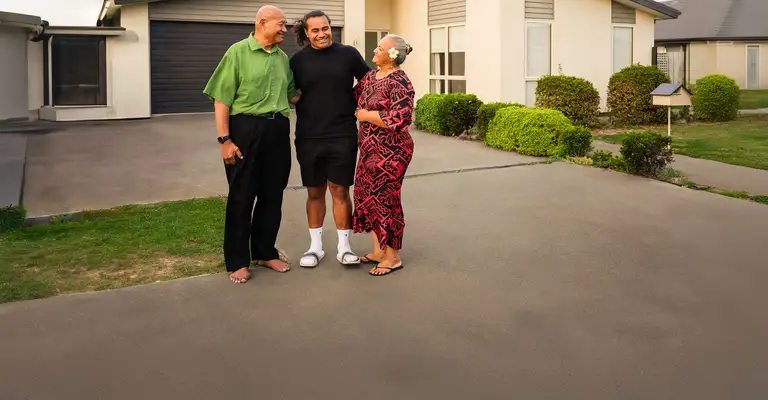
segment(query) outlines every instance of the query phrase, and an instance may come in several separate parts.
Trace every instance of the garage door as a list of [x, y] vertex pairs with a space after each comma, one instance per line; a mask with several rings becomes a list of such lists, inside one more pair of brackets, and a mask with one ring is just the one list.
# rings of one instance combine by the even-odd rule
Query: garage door
[[[213, 112], [213, 104], [201, 93], [226, 50], [234, 43], [248, 36], [253, 29], [253, 24], [232, 24], [220, 23], [152, 21], [150, 27], [151, 67], [151, 106], [153, 114]], [[281, 47], [289, 56], [293, 55], [299, 48], [290, 29]], [[333, 28], [334, 41], [341, 41], [341, 28]]]

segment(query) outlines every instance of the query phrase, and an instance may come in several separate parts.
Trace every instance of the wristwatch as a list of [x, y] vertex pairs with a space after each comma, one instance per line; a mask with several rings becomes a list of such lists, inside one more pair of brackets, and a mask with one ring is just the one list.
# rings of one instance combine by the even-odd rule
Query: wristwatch
[[226, 136], [221, 136], [217, 137], [217, 141], [221, 144], [225, 143], [226, 141], [230, 139], [229, 135], [224, 135]]

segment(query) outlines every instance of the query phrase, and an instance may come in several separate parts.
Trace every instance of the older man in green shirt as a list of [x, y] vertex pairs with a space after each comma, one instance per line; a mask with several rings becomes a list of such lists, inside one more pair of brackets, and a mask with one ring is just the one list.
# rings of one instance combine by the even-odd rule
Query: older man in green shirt
[[291, 167], [289, 105], [298, 99], [287, 54], [277, 46], [282, 42], [287, 31], [285, 14], [278, 8], [266, 5], [257, 12], [255, 31], [249, 37], [231, 46], [225, 54], [203, 92], [213, 100], [219, 141], [229, 187], [225, 221], [224, 244], [223, 248], [226, 268], [233, 283], [244, 283], [250, 278], [249, 267], [254, 260], [279, 272], [286, 272], [289, 268], [279, 257], [275, 244], [281, 221], [283, 193], [287, 185]]

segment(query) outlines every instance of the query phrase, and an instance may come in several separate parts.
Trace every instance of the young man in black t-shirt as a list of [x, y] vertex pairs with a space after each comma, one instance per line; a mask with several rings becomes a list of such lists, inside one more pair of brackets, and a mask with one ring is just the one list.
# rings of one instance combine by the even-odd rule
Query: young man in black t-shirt
[[333, 213], [338, 233], [337, 260], [344, 265], [360, 264], [360, 259], [352, 252], [349, 241], [352, 231], [352, 203], [348, 189], [353, 185], [357, 155], [357, 121], [354, 113], [356, 106], [353, 90], [354, 80], [362, 78], [370, 69], [356, 48], [333, 42], [329, 16], [321, 11], [312, 11], [293, 26], [299, 43], [304, 48], [295, 54], [290, 61], [297, 89], [302, 93], [296, 107], [297, 120], [295, 145], [303, 184], [308, 189], [307, 212], [311, 243], [309, 249], [300, 260], [301, 267], [316, 267], [325, 255], [322, 243], [322, 228], [326, 212], [326, 190], [330, 191], [333, 201]]

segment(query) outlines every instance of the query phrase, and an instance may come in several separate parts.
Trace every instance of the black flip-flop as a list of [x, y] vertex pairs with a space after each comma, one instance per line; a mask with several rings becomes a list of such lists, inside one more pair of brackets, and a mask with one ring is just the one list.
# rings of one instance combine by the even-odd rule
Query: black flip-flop
[[389, 267], [376, 265], [375, 269], [385, 269], [389, 271], [387, 272], [382, 274], [378, 274], [374, 273], [371, 271], [369, 271], [369, 275], [376, 276], [383, 276], [388, 275], [394, 272], [403, 268], [402, 262], [399, 266]]
[[365, 264], [377, 264], [381, 262], [370, 258], [366, 255], [367, 256], [359, 257], [360, 263]]

